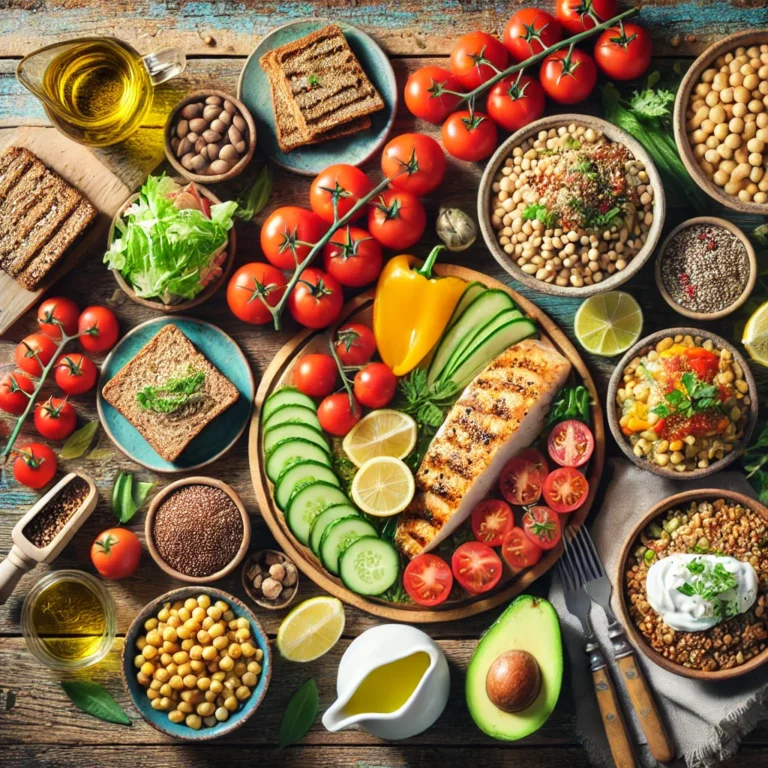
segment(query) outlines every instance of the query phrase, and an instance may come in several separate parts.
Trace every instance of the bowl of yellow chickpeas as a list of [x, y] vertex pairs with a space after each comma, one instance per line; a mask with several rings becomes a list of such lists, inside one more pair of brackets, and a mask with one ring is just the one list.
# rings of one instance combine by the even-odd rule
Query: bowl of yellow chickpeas
[[199, 741], [217, 738], [240, 727], [260, 706], [270, 681], [272, 660], [267, 636], [253, 613], [234, 596], [214, 588], [186, 587], [166, 593], [146, 606], [134, 620], [125, 638], [122, 657], [123, 680], [135, 707], [146, 721], [158, 730], [177, 739]]

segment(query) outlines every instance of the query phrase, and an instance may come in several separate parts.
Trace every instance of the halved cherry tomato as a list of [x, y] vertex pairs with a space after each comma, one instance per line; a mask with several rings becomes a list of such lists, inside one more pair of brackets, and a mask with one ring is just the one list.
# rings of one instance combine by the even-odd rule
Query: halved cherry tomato
[[229, 280], [226, 297], [229, 308], [239, 319], [251, 324], [266, 324], [274, 319], [268, 307], [277, 306], [285, 291], [287, 282], [282, 272], [272, 265], [257, 262], [253, 262], [240, 267]]
[[479, 542], [468, 542], [459, 546], [452, 555], [452, 568], [455, 578], [466, 591], [472, 594], [478, 594], [486, 592], [494, 588], [499, 582], [502, 572], [502, 564], [498, 555], [488, 546]]
[[382, 172], [390, 179], [392, 188], [403, 190], [418, 196], [423, 196], [430, 193], [440, 185], [444, 177], [446, 165], [445, 155], [439, 143], [432, 137], [419, 133], [406, 133], [393, 138], [384, 148], [381, 161]]
[[588, 482], [585, 476], [577, 470], [569, 467], [561, 467], [550, 473], [545, 480], [543, 491], [544, 498], [549, 507], [560, 514], [567, 514], [579, 508], [586, 500], [589, 490]]
[[376, 351], [376, 342], [372, 329], [360, 323], [348, 323], [341, 326], [336, 333], [335, 350], [344, 366], [356, 366], [363, 365], [371, 360]]
[[506, 25], [503, 36], [503, 43], [515, 61], [521, 62], [562, 40], [562, 32], [559, 24], [552, 15], [542, 10], [534, 8], [524, 8], [514, 14]]
[[299, 391], [310, 397], [325, 397], [334, 391], [338, 375], [338, 368], [332, 356], [320, 353], [302, 355], [294, 368], [293, 375], [294, 384]]
[[274, 266], [282, 270], [292, 270], [307, 257], [313, 245], [326, 233], [328, 225], [313, 212], [297, 206], [283, 206], [273, 211], [266, 219], [261, 229], [260, 238], [261, 249], [266, 259]]
[[37, 317], [41, 332], [55, 339], [60, 339], [62, 334], [62, 327], [66, 335], [73, 336], [77, 333], [80, 312], [76, 303], [70, 299], [62, 297], [52, 297], [42, 302], [38, 308]]
[[569, 32], [574, 35], [594, 27], [599, 23], [607, 21], [618, 14], [618, 5], [617, 0], [557, 0], [556, 9], [556, 17], [558, 22]]
[[566, 467], [576, 467], [584, 465], [589, 461], [594, 449], [594, 437], [588, 426], [580, 421], [574, 419], [561, 422], [554, 427], [548, 439], [548, 450], [549, 454], [557, 464]]
[[48, 445], [38, 443], [31, 443], [12, 451], [19, 457], [15, 459], [13, 466], [14, 477], [20, 483], [32, 489], [38, 489], [48, 484], [55, 474], [57, 465], [56, 455]]
[[427, 66], [419, 69], [410, 75], [405, 86], [404, 96], [406, 105], [410, 112], [415, 116], [433, 123], [440, 123], [455, 109], [460, 99], [455, 93], [463, 91], [461, 85], [457, 78], [447, 69], [435, 66]]
[[[334, 223], [334, 200], [336, 204], [337, 212], [339, 218], [347, 214], [359, 200], [371, 191], [372, 187], [370, 179], [359, 169], [354, 166], [346, 164], [337, 164], [328, 167], [315, 178], [310, 187], [310, 205], [315, 214], [325, 222]], [[353, 220], [358, 218], [365, 213], [365, 206], [361, 206], [355, 214]]]
[[346, 391], [327, 396], [319, 405], [317, 414], [321, 427], [330, 434], [341, 436], [345, 436], [362, 417], [362, 409], [356, 398], [352, 397], [350, 402], [350, 395]]
[[522, 522], [525, 533], [531, 541], [544, 550], [553, 549], [560, 541], [562, 533], [560, 519], [549, 507], [536, 505], [529, 508], [523, 516]]
[[494, 85], [488, 93], [486, 108], [491, 118], [504, 129], [510, 132], [516, 131], [541, 117], [545, 109], [546, 99], [543, 89], [538, 81], [526, 75], [519, 74], [506, 77]]
[[514, 526], [514, 517], [511, 507], [503, 501], [498, 499], [486, 499], [478, 504], [472, 512], [471, 523], [474, 536], [479, 541], [491, 547], [495, 547], [500, 545], [504, 536]]
[[78, 323], [79, 341], [83, 349], [95, 354], [99, 354], [109, 350], [116, 344], [119, 334], [119, 324], [116, 316], [109, 308], [102, 306], [89, 306], [81, 313]]
[[77, 419], [74, 407], [64, 398], [51, 398], [35, 407], [34, 424], [40, 435], [49, 440], [64, 440], [74, 431]]
[[392, 371], [386, 364], [379, 362], [370, 363], [354, 376], [354, 394], [358, 401], [363, 405], [369, 408], [383, 408], [391, 401], [397, 388], [398, 379]]
[[39, 377], [42, 373], [43, 369], [51, 360], [56, 353], [58, 346], [48, 335], [37, 333], [24, 338], [16, 347], [14, 359], [17, 367], [32, 377]]
[[532, 566], [540, 560], [543, 554], [543, 549], [529, 538], [521, 527], [515, 526], [504, 535], [501, 545], [501, 555], [513, 571], [518, 571]]
[[499, 483], [500, 490], [505, 499], [512, 504], [523, 506], [537, 502], [541, 496], [545, 476], [544, 467], [528, 458], [517, 456], [508, 461], [502, 470]]
[[0, 410], [6, 413], [17, 416], [21, 415], [27, 407], [30, 398], [27, 396], [33, 393], [35, 386], [29, 377], [19, 372], [7, 374], [0, 381]]
[[597, 68], [591, 56], [579, 49], [559, 50], [544, 59], [540, 72], [540, 82], [549, 97], [560, 104], [572, 104], [585, 100], [593, 90], [597, 80]]
[[622, 22], [618, 26], [609, 28], [600, 35], [595, 46], [594, 55], [597, 64], [609, 77], [619, 80], [630, 80], [640, 77], [646, 70], [650, 64], [652, 55], [652, 41], [648, 32], [642, 27], [636, 24]]
[[427, 553], [418, 556], [409, 562], [403, 574], [403, 585], [407, 593], [415, 603], [429, 607], [438, 605], [445, 601], [450, 594], [453, 584], [453, 575], [449, 566], [441, 557]]
[[419, 242], [426, 228], [426, 212], [419, 198], [410, 192], [395, 189], [384, 192], [369, 202], [368, 228], [375, 239], [386, 248], [401, 251]]
[[343, 297], [342, 288], [336, 278], [316, 268], [310, 267], [305, 269], [300, 280], [289, 295], [287, 303], [289, 311], [296, 321], [309, 328], [319, 329], [329, 326], [339, 317], [343, 304]]
[[333, 234], [329, 242], [324, 246], [323, 253], [324, 265], [327, 272], [338, 280], [343, 286], [354, 287], [361, 287], [376, 281], [381, 271], [383, 263], [382, 248], [367, 230], [348, 225]]
[[526, 448], [517, 453], [517, 457], [525, 459], [535, 465], [539, 470], [542, 478], [546, 478], [549, 473], [549, 467], [548, 462], [544, 454], [534, 448]]
[[491, 120], [487, 114], [464, 110], [453, 113], [444, 123], [442, 129], [442, 142], [447, 152], [456, 158], [471, 162], [477, 162], [490, 156], [495, 151], [497, 140], [497, 131], [495, 123]]
[[55, 380], [58, 387], [68, 395], [78, 395], [86, 393], [95, 385], [98, 375], [98, 370], [96, 366], [90, 359], [79, 353], [70, 353], [60, 357], [55, 366]]
[[464, 35], [459, 38], [450, 55], [450, 70], [459, 80], [465, 89], [473, 90], [507, 67], [508, 55], [506, 48], [498, 39], [484, 32], [472, 32]]
[[719, 358], [712, 352], [703, 348], [694, 347], [685, 350], [685, 354], [688, 368], [695, 373], [697, 377], [710, 383], [719, 369]]

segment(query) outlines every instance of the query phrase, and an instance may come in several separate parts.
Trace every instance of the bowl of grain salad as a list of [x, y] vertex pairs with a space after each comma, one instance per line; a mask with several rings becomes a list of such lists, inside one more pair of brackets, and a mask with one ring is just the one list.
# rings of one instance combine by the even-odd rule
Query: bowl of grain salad
[[638, 142], [619, 128], [603, 120], [583, 115], [556, 115], [540, 119], [509, 137], [497, 150], [484, 172], [478, 195], [478, 218], [485, 242], [495, 259], [513, 278], [536, 290], [553, 295], [584, 297], [614, 289], [635, 274], [649, 258], [661, 234], [665, 208], [663, 186], [651, 159]]
[[633, 642], [653, 661], [674, 674], [702, 680], [722, 680], [746, 674], [768, 661], [768, 531], [768, 510], [758, 502], [739, 493], [715, 489], [702, 489], [674, 495], [654, 506], [633, 529], [625, 543], [618, 561], [617, 589], [621, 618]]
[[736, 349], [718, 335], [692, 328], [676, 328], [653, 334], [641, 340], [628, 351], [617, 366], [610, 380], [607, 398], [609, 426], [616, 442], [627, 457], [641, 468], [665, 477], [683, 480], [695, 479], [717, 472], [735, 460], [749, 440], [757, 418], [756, 384], [749, 367]]
[[768, 30], [739, 32], [725, 38], [704, 51], [689, 69], [677, 93], [673, 120], [675, 137], [683, 162], [694, 181], [714, 200], [732, 209], [764, 215], [768, 210]]

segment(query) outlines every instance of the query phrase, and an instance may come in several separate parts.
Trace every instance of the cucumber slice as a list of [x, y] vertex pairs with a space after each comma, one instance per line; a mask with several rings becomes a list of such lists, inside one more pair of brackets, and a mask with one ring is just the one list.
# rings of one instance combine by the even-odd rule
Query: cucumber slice
[[343, 551], [354, 541], [359, 538], [368, 536], [378, 538], [378, 534], [374, 526], [360, 516], [356, 515], [339, 519], [330, 524], [323, 533], [320, 544], [320, 559], [327, 570], [334, 575], [339, 575], [339, 558]]
[[328, 443], [322, 433], [313, 428], [303, 424], [287, 422], [289, 423], [280, 424], [265, 430], [263, 436], [263, 446], [265, 454], [269, 454], [272, 449], [280, 442], [287, 439], [296, 438], [302, 438], [314, 443], [325, 450], [330, 454], [330, 449]]
[[320, 423], [314, 410], [304, 406], [287, 404], [276, 408], [264, 422], [264, 430], [286, 423], [301, 423], [320, 431], [322, 430]]
[[340, 487], [339, 480], [333, 471], [327, 464], [314, 461], [299, 461], [289, 465], [283, 470], [278, 478], [274, 492], [276, 503], [281, 510], [285, 510], [294, 492], [301, 486], [311, 482], [322, 481]]
[[266, 457], [266, 471], [268, 478], [275, 484], [282, 472], [291, 464], [297, 461], [312, 461], [324, 464], [330, 469], [331, 461], [328, 451], [303, 438], [290, 438], [277, 443]]
[[286, 405], [298, 405], [309, 408], [316, 411], [317, 407], [313, 400], [296, 389], [292, 387], [283, 387], [275, 392], [267, 398], [262, 408], [261, 416], [263, 421], [266, 421], [275, 410]]
[[320, 481], [299, 487], [289, 501], [285, 515], [286, 521], [291, 531], [300, 543], [306, 546], [309, 540], [309, 534], [312, 523], [317, 516], [328, 507], [340, 504], [350, 504], [349, 500], [345, 494], [336, 486], [326, 482]]
[[355, 541], [344, 550], [340, 559], [340, 575], [345, 586], [356, 594], [373, 596], [382, 594], [396, 582], [400, 573], [400, 558], [394, 547], [388, 542], [376, 537], [365, 536]]
[[458, 302], [446, 327], [448, 331], [456, 321], [471, 303], [482, 293], [488, 289], [482, 283], [475, 281], [467, 285]]
[[342, 518], [359, 516], [357, 510], [350, 504], [340, 504], [329, 507], [318, 515], [313, 522], [310, 530], [309, 541], [309, 545], [314, 554], [319, 557], [320, 553], [320, 543], [324, 532], [331, 523]]

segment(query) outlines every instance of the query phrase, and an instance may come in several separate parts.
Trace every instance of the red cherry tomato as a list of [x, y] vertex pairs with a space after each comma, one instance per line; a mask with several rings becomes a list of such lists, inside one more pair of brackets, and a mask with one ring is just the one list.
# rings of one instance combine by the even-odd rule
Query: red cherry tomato
[[462, 93], [462, 88], [460, 82], [449, 70], [435, 66], [427, 66], [420, 69], [410, 75], [406, 84], [404, 95], [406, 106], [413, 115], [432, 123], [441, 123], [456, 107], [461, 98], [454, 93]]
[[534, 503], [540, 499], [545, 475], [543, 474], [541, 465], [521, 456], [517, 456], [508, 461], [502, 470], [499, 483], [500, 490], [505, 499], [512, 504], [523, 506]]
[[266, 259], [274, 266], [282, 270], [293, 270], [297, 264], [305, 260], [309, 253], [313, 244], [320, 240], [327, 230], [327, 224], [311, 211], [295, 206], [286, 206], [275, 209], [267, 218], [261, 228], [260, 239], [261, 249]]
[[58, 346], [50, 337], [41, 333], [29, 335], [16, 346], [14, 359], [17, 367], [32, 377], [39, 377], [42, 373], [44, 367], [49, 363], [56, 353]]
[[390, 179], [392, 188], [409, 192], [417, 196], [424, 196], [435, 190], [441, 183], [444, 177], [446, 164], [444, 152], [437, 141], [431, 137], [420, 133], [407, 133], [394, 138], [384, 148], [381, 162], [382, 172]]
[[543, 62], [540, 72], [540, 81], [543, 88], [549, 97], [560, 104], [573, 104], [585, 100], [591, 93], [597, 81], [597, 68], [593, 59], [586, 53], [578, 49], [572, 51], [560, 50], [546, 57]]
[[392, 400], [397, 388], [397, 378], [390, 368], [383, 363], [375, 362], [369, 364], [355, 375], [354, 382], [354, 395], [362, 405], [369, 408], [383, 408]]
[[32, 395], [35, 385], [27, 376], [19, 372], [13, 372], [4, 376], [0, 381], [0, 410], [11, 415], [18, 416], [22, 414], [30, 401], [26, 394]]
[[551, 509], [545, 506], [531, 506], [523, 516], [523, 527], [526, 534], [533, 543], [545, 550], [553, 549], [560, 541], [562, 533], [560, 519]]
[[719, 369], [719, 358], [710, 351], [702, 348], [693, 347], [685, 350], [685, 355], [687, 367], [696, 374], [697, 377], [707, 382], [711, 382]]
[[339, 315], [343, 306], [343, 298], [342, 287], [334, 277], [318, 269], [310, 267], [303, 272], [301, 279], [296, 285], [289, 296], [287, 303], [289, 311], [296, 321], [307, 327], [317, 329], [326, 327], [335, 322]]
[[544, 92], [538, 81], [526, 75], [512, 75], [501, 80], [491, 88], [488, 94], [486, 108], [491, 118], [504, 129], [510, 132], [516, 131], [541, 117], [545, 109], [546, 99]]
[[[347, 214], [359, 200], [371, 191], [372, 185], [366, 174], [352, 165], [342, 164], [337, 164], [328, 167], [315, 178], [310, 188], [310, 205], [315, 214], [325, 222], [332, 224], [334, 220], [334, 201], [336, 201], [337, 211], [339, 218]], [[353, 220], [358, 218], [366, 212], [363, 205], [353, 216]]]
[[542, 478], [546, 478], [549, 472], [549, 467], [546, 457], [539, 451], [534, 448], [526, 448], [519, 452], [516, 457], [518, 458], [522, 458], [535, 465], [538, 469]]
[[34, 425], [40, 435], [49, 440], [64, 440], [74, 431], [77, 419], [75, 409], [66, 399], [58, 398], [50, 398], [43, 403], [37, 405], [34, 415]]
[[117, 341], [119, 334], [119, 326], [117, 318], [111, 310], [102, 306], [90, 306], [83, 311], [79, 318], [78, 324], [79, 340], [83, 349], [94, 354], [101, 354], [111, 349]]
[[97, 537], [91, 548], [91, 557], [94, 567], [106, 579], [120, 579], [130, 576], [136, 569], [139, 563], [141, 555], [141, 543], [137, 536], [131, 531], [125, 528], [120, 527], [106, 530]]
[[334, 360], [330, 355], [318, 353], [304, 355], [300, 358], [294, 368], [293, 375], [294, 383], [298, 390], [309, 397], [325, 397], [334, 391], [338, 375], [338, 369]]
[[618, 0], [557, 0], [556, 7], [556, 17], [558, 22], [572, 35], [591, 29], [601, 22], [607, 21], [618, 14]]
[[333, 435], [342, 436], [346, 435], [359, 420], [362, 416], [362, 408], [354, 396], [351, 403], [349, 394], [345, 391], [327, 396], [319, 405], [317, 415], [322, 428], [327, 432]]
[[545, 11], [534, 8], [524, 8], [513, 15], [505, 27], [503, 38], [503, 43], [515, 61], [521, 62], [562, 40], [562, 31], [558, 23], [553, 16]]
[[548, 452], [557, 464], [567, 467], [577, 467], [586, 464], [593, 453], [594, 445], [594, 437], [588, 426], [578, 420], [568, 420], [555, 425], [548, 439]]
[[452, 51], [450, 58], [450, 70], [467, 90], [473, 90], [494, 76], [498, 70], [504, 70], [507, 66], [508, 56], [506, 48], [498, 39], [484, 32], [473, 32], [460, 37]]
[[403, 574], [403, 586], [410, 597], [417, 604], [430, 607], [438, 605], [445, 601], [450, 594], [453, 584], [453, 575], [447, 563], [440, 557], [428, 553], [419, 555], [409, 562]]
[[510, 529], [504, 536], [501, 545], [501, 552], [502, 556], [512, 570], [516, 572], [535, 565], [541, 558], [543, 554], [543, 549], [529, 538], [523, 529], [517, 526]]
[[498, 584], [502, 573], [502, 564], [498, 555], [488, 546], [479, 542], [468, 542], [459, 546], [452, 555], [452, 570], [455, 578], [466, 591], [472, 594], [478, 594], [486, 592], [492, 589]]
[[336, 231], [323, 249], [324, 266], [327, 272], [338, 280], [341, 285], [351, 287], [361, 287], [376, 281], [384, 264], [381, 245], [364, 229], [348, 225]]
[[280, 270], [268, 264], [254, 262], [241, 266], [229, 280], [226, 297], [229, 308], [239, 319], [252, 324], [265, 324], [274, 320], [267, 306], [274, 307], [278, 304], [285, 291], [287, 283], [286, 278]]
[[74, 336], [78, 331], [78, 321], [80, 313], [76, 303], [70, 299], [62, 297], [52, 297], [42, 302], [38, 309], [37, 318], [41, 332], [55, 339], [60, 339], [62, 328], [67, 336]]
[[495, 547], [500, 545], [504, 536], [514, 525], [514, 519], [512, 509], [504, 501], [497, 499], [486, 499], [478, 504], [473, 510], [471, 518], [471, 524], [474, 536], [479, 541], [491, 547]]
[[394, 189], [386, 191], [372, 200], [369, 206], [368, 228], [375, 239], [386, 248], [400, 251], [408, 248], [420, 240], [426, 227], [426, 212], [419, 198], [409, 192]]
[[545, 481], [543, 491], [544, 498], [549, 507], [556, 512], [562, 514], [570, 513], [580, 507], [586, 499], [589, 491], [589, 486], [586, 477], [577, 470], [569, 467], [562, 467], [550, 472]]
[[58, 387], [68, 395], [78, 395], [83, 394], [91, 390], [95, 384], [98, 376], [98, 370], [96, 366], [90, 359], [79, 353], [70, 353], [59, 358], [55, 367], [55, 380]]
[[376, 344], [374, 334], [370, 327], [359, 323], [348, 323], [340, 327], [336, 333], [335, 350], [344, 366], [356, 366], [363, 365], [371, 360], [376, 351]]
[[17, 456], [13, 464], [14, 478], [21, 484], [33, 489], [40, 489], [49, 483], [55, 475], [57, 462], [54, 452], [46, 445], [39, 443], [31, 443], [13, 451]]
[[650, 64], [652, 55], [652, 41], [648, 32], [642, 27], [636, 24], [626, 23], [606, 30], [600, 35], [595, 46], [594, 55], [597, 65], [610, 77], [617, 80], [628, 80], [639, 78], [647, 69]]
[[459, 111], [452, 114], [444, 123], [442, 129], [442, 141], [447, 152], [456, 158], [471, 162], [477, 162], [490, 156], [495, 151], [497, 140], [497, 131], [495, 123], [490, 119], [488, 115], [480, 112]]

